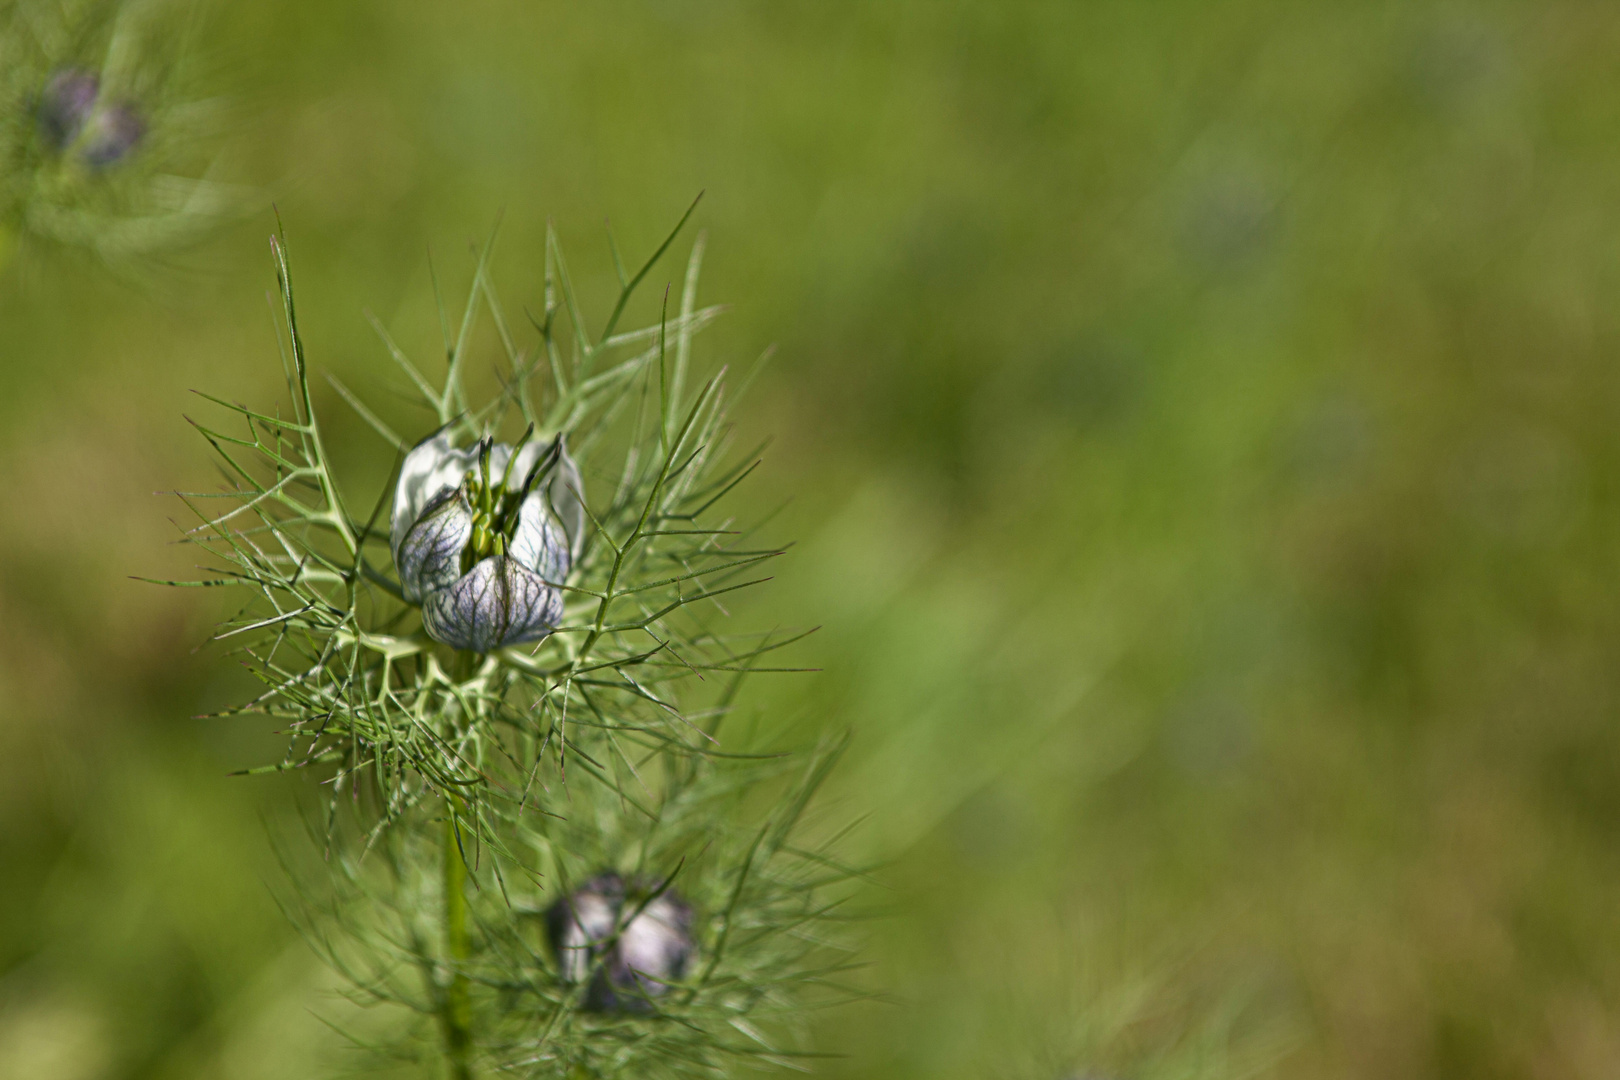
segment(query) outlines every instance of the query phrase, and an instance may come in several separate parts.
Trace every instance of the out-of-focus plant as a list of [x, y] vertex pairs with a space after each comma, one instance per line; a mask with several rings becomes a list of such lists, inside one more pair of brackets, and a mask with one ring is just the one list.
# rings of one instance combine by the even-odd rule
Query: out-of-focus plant
[[1288, 996], [1254, 971], [1195, 974], [1184, 951], [1167, 953], [1148, 966], [1111, 964], [1093, 940], [1053, 925], [1053, 950], [1042, 969], [1021, 971], [1018, 985], [1002, 985], [987, 977], [983, 1075], [1004, 1080], [1244, 1080], [1273, 1074], [1299, 1040]]
[[0, 266], [29, 241], [89, 251], [118, 268], [195, 238], [242, 201], [234, 186], [215, 181], [215, 149], [226, 112], [218, 98], [199, 95], [196, 68], [198, 11], [183, 0], [124, 0], [120, 2], [0, 0]]
[[[357, 511], [335, 473], [315, 407], [283, 241], [272, 239], [285, 315], [289, 405], [265, 412], [211, 398], [229, 422], [199, 427], [229, 478], [224, 491], [181, 495], [201, 522], [186, 535], [212, 560], [205, 580], [171, 584], [241, 587], [250, 599], [217, 633], [264, 683], [263, 693], [236, 711], [270, 715], [291, 735], [283, 761], [251, 772], [308, 770], [328, 793], [314, 828], [329, 874], [300, 882], [308, 936], [365, 1001], [407, 1006], [398, 1038], [379, 1050], [445, 1063], [450, 1076], [716, 1076], [738, 1061], [785, 1062], [807, 1053], [801, 1034], [807, 1008], [849, 995], [839, 978], [851, 963], [837, 930], [849, 874], [826, 847], [834, 838], [807, 825], [807, 811], [842, 742], [797, 751], [743, 730], [735, 716], [739, 686], [802, 634], [733, 632], [725, 626], [727, 594], [757, 585], [780, 550], [721, 514], [727, 494], [752, 473], [758, 457], [731, 453], [724, 372], [697, 382], [691, 360], [693, 336], [720, 312], [695, 306], [703, 243], [693, 246], [678, 311], [632, 332], [617, 328], [633, 293], [679, 234], [680, 225], [634, 275], [619, 265], [621, 292], [599, 335], [591, 336], [554, 236], [546, 248], [546, 293], [533, 350], [520, 348], [481, 260], [441, 378], [432, 378], [377, 328], [437, 426], [413, 446], [338, 381], [332, 385], [398, 456], [394, 481]], [[503, 347], [499, 388], [488, 401], [472, 401], [467, 374], [473, 325], [486, 310]]]

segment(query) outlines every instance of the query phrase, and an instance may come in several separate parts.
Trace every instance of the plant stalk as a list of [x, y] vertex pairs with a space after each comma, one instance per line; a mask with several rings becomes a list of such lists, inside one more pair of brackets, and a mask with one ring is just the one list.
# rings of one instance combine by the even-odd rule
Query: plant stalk
[[[466, 968], [470, 953], [469, 915], [466, 889], [468, 872], [457, 822], [465, 810], [464, 802], [449, 789], [444, 794], [444, 831], [442, 839], [443, 932], [448, 978], [442, 989], [440, 1001], [442, 1034], [450, 1080], [472, 1080], [470, 1057], [472, 1044], [470, 991]], [[452, 676], [462, 683], [469, 678], [476, 666], [476, 657], [458, 651], [452, 665]], [[451, 710], [448, 735], [453, 744], [455, 738], [454, 709]]]
[[470, 953], [466, 889], [467, 869], [457, 836], [455, 796], [447, 795], [445, 799], [445, 826], [442, 855], [443, 888], [444, 892], [443, 927], [450, 974], [443, 991], [441, 1006], [441, 1024], [451, 1080], [471, 1080], [472, 1074], [469, 1059], [471, 1044], [471, 1016], [468, 979], [464, 967]]

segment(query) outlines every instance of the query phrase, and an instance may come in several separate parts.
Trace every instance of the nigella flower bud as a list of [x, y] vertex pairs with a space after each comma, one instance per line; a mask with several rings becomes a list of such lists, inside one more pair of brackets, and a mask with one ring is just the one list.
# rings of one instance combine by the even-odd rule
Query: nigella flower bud
[[64, 68], [52, 75], [41, 94], [38, 109], [38, 120], [41, 136], [51, 149], [59, 152], [76, 139], [94, 110], [99, 90], [99, 80], [95, 74], [76, 68]]
[[572, 894], [556, 902], [547, 913], [548, 935], [564, 981], [575, 984], [589, 980], [584, 1007], [598, 1011], [652, 1011], [651, 999], [665, 992], [668, 982], [682, 978], [694, 950], [691, 934], [692, 909], [670, 889], [648, 899], [630, 895], [618, 874], [604, 873], [585, 883]]
[[472, 448], [456, 449], [442, 432], [416, 446], [403, 462], [394, 503], [390, 541], [404, 599], [422, 605], [424, 629], [434, 639], [475, 653], [542, 639], [558, 625], [563, 612], [562, 586], [579, 551], [584, 523], [580, 475], [560, 436], [548, 445], [523, 441], [517, 448], [485, 439]]
[[84, 160], [93, 168], [100, 169], [116, 164], [135, 149], [145, 133], [146, 125], [129, 107], [119, 104], [99, 110], [92, 119], [83, 149]]

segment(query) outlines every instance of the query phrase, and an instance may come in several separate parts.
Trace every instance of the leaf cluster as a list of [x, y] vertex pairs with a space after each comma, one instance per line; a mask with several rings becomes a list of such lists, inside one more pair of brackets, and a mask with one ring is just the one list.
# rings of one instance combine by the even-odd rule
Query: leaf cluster
[[[806, 1000], [844, 998], [840, 895], [853, 873], [807, 836], [806, 807], [841, 749], [833, 743], [805, 753], [765, 747], [728, 723], [748, 675], [792, 671], [775, 658], [805, 632], [738, 633], [727, 626], [729, 597], [768, 580], [767, 565], [783, 552], [723, 513], [724, 502], [760, 460], [733, 452], [724, 370], [699, 382], [691, 377], [692, 339], [720, 310], [695, 306], [704, 242], [693, 246], [677, 311], [638, 331], [617, 330], [631, 295], [674, 241], [692, 211], [634, 275], [619, 267], [620, 295], [600, 335], [590, 336], [555, 235], [547, 237], [545, 305], [531, 320], [538, 341], [521, 348], [488, 276], [493, 237], [478, 258], [467, 303], [454, 333], [445, 317], [443, 379], [433, 380], [378, 326], [384, 347], [441, 426], [463, 442], [533, 430], [566, 438], [583, 467], [588, 523], [558, 629], [541, 643], [472, 657], [431, 641], [391, 575], [386, 489], [359, 515], [345, 496], [325, 446], [283, 241], [273, 239], [284, 326], [285, 408], [266, 412], [211, 397], [226, 421], [194, 424], [218, 455], [222, 490], [177, 493], [197, 518], [184, 539], [205, 553], [204, 577], [171, 585], [244, 589], [248, 599], [214, 636], [261, 681], [261, 693], [221, 715], [264, 714], [289, 736], [282, 759], [247, 772], [312, 771], [326, 790], [315, 831], [332, 879], [306, 891], [310, 934], [365, 1000], [405, 1004], [426, 1020], [440, 1014], [453, 976], [472, 986], [478, 1051], [486, 1062], [525, 1075], [557, 1075], [563, 1065], [596, 1076], [642, 1074], [653, 1061], [671, 1075], [715, 1075], [727, 1060], [790, 1061]], [[638, 1015], [590, 1015], [549, 954], [540, 912], [603, 868], [680, 893], [696, 910], [697, 967]], [[431, 924], [445, 897], [433, 867], [446, 819], [474, 879], [475, 946], [466, 958], [447, 955]], [[498, 392], [471, 406], [467, 372], [477, 317], [488, 315], [500, 344]], [[346, 386], [333, 387], [400, 457], [409, 444]]]

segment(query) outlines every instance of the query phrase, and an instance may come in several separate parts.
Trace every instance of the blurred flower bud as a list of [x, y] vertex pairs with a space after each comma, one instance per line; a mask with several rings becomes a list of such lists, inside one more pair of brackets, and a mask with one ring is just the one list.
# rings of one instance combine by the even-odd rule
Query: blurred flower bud
[[422, 605], [424, 628], [433, 639], [474, 653], [542, 639], [556, 627], [563, 613], [562, 585], [576, 558], [584, 524], [580, 476], [560, 437], [548, 445], [523, 440], [517, 448], [487, 439], [468, 449], [455, 449], [443, 432], [414, 447], [402, 465], [393, 508], [391, 542], [404, 599]]
[[548, 934], [564, 981], [575, 984], [589, 980], [584, 1007], [597, 1011], [652, 1011], [651, 999], [663, 993], [669, 981], [682, 979], [694, 949], [691, 934], [692, 910], [676, 893], [667, 890], [649, 899], [627, 895], [626, 885], [616, 873], [598, 875], [552, 906], [548, 913]]
[[82, 152], [86, 163], [96, 169], [107, 168], [119, 162], [135, 149], [145, 133], [145, 123], [126, 105], [114, 105], [97, 111], [92, 118]]
[[41, 136], [53, 151], [60, 152], [77, 138], [94, 109], [99, 91], [99, 80], [95, 74], [77, 68], [64, 68], [53, 74], [41, 94], [38, 109], [38, 122]]

